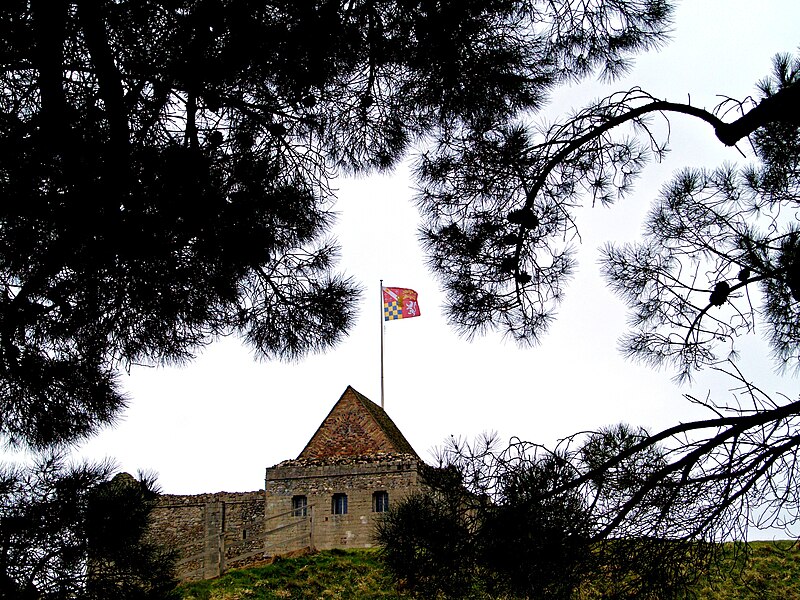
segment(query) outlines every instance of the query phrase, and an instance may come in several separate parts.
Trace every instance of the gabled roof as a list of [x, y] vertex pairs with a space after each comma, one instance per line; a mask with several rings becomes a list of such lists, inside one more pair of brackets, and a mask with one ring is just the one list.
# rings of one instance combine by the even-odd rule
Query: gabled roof
[[382, 408], [354, 389], [349, 385], [298, 457], [298, 459], [327, 459], [341, 457], [360, 457], [383, 454], [409, 454], [417, 457], [416, 453], [395, 424]]

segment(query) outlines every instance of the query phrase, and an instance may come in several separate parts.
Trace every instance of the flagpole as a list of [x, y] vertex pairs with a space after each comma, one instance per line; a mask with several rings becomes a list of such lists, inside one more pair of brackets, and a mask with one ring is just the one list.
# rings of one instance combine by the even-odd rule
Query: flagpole
[[381, 388], [381, 408], [384, 409], [384, 326], [383, 303], [383, 280], [380, 280], [380, 304], [381, 314], [380, 327], [381, 331], [380, 354], [381, 380], [380, 386]]

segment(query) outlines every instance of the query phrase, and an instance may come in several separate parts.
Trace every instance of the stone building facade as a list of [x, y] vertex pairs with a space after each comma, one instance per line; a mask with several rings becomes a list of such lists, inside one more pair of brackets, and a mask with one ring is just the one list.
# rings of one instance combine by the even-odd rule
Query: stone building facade
[[[307, 545], [320, 549], [372, 546], [375, 521], [395, 502], [420, 487], [419, 458], [397, 427], [380, 407], [349, 386], [296, 460], [286, 460], [266, 471], [266, 515], [271, 533], [267, 537], [269, 546], [280, 552], [290, 550], [301, 540], [307, 541]], [[274, 529], [271, 524], [282, 524], [282, 529]]]
[[190, 495], [163, 495], [153, 514], [153, 536], [179, 551], [179, 575], [184, 581], [214, 577], [229, 569], [250, 564], [300, 549], [365, 548], [373, 546], [376, 521], [396, 502], [420, 488], [423, 463], [403, 435], [382, 408], [352, 388], [348, 386], [298, 457], [266, 468], [265, 489], [251, 492]]

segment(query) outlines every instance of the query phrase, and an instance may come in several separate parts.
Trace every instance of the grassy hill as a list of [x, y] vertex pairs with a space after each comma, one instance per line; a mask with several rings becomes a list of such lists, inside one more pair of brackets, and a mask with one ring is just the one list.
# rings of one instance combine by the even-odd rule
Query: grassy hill
[[[381, 565], [377, 552], [373, 550], [331, 550], [290, 558], [280, 558], [269, 564], [232, 571], [217, 579], [185, 584], [180, 587], [184, 600], [271, 600], [275, 599], [310, 600], [368, 600], [385, 598], [406, 599], [411, 597], [396, 590], [392, 581]], [[724, 569], [723, 574], [711, 577], [697, 588], [698, 600], [800, 600], [800, 549], [791, 543], [752, 542], [752, 559], [745, 568], [732, 573]]]
[[368, 600], [386, 598], [411, 598], [396, 592], [392, 580], [384, 570], [375, 550], [330, 550], [289, 558], [278, 558], [269, 564], [244, 569], [232, 570], [219, 578], [185, 584], [180, 587], [184, 600], [270, 600], [285, 599]]

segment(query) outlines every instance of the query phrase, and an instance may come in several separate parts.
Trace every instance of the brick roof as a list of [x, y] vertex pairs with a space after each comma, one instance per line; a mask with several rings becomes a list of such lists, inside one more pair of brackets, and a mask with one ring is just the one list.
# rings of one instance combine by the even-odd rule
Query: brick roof
[[416, 453], [386, 412], [379, 406], [350, 386], [348, 386], [298, 457], [298, 459], [331, 459], [339, 457], [361, 457], [375, 455], [405, 454], [417, 457]]

